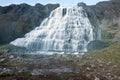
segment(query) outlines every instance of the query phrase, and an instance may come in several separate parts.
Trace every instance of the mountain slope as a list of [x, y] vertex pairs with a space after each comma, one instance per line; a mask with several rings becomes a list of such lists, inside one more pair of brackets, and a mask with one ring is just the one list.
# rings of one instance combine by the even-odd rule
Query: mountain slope
[[8, 43], [13, 40], [19, 37], [22, 37], [23, 35], [31, 30], [37, 26], [39, 26], [43, 19], [49, 16], [50, 12], [59, 6], [59, 4], [49, 4], [45, 5], [37, 4], [35, 6], [31, 6], [26, 4], [14, 5], [15, 4], [8, 6], [4, 7], [0, 7], [0, 44], [3, 44]]
[[98, 27], [99, 26], [101, 28], [102, 32], [102, 39], [113, 39], [115, 40], [116, 39], [117, 41], [119, 36], [115, 36], [118, 35], [120, 32], [120, 1], [116, 1], [112, 0], [114, 1], [107, 1], [99, 2], [98, 4], [91, 6], [86, 6], [85, 8], [88, 13], [88, 16], [91, 21], [92, 22], [94, 26]]

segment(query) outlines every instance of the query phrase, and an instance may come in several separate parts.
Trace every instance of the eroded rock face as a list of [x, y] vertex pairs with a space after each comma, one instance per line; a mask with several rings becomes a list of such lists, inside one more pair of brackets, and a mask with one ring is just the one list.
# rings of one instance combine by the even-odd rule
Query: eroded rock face
[[8, 43], [13, 40], [19, 37], [22, 37], [23, 35], [31, 30], [37, 26], [39, 26], [43, 19], [49, 16], [50, 12], [56, 8], [59, 7], [59, 4], [49, 4], [45, 5], [37, 4], [35, 6], [31, 6], [26, 4], [22, 4], [18, 5], [12, 5], [4, 7], [1, 7], [0, 5], [0, 44]]

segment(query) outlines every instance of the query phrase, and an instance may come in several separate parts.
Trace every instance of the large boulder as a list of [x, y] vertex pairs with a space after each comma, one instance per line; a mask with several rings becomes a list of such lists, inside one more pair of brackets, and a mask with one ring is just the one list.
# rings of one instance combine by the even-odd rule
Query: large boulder
[[88, 44], [87, 49], [89, 51], [98, 50], [103, 49], [109, 46], [108, 43], [98, 40], [93, 40], [95, 41], [92, 41]]

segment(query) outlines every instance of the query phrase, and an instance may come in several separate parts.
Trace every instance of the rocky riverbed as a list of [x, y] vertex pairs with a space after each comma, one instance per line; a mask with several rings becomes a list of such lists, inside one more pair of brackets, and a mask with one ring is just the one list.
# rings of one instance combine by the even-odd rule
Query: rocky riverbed
[[[111, 60], [105, 59], [104, 53], [101, 57], [101, 54], [92, 54], [95, 53], [99, 53], [99, 51], [97, 52], [87, 53], [83, 55], [64, 54], [43, 55], [38, 55], [20, 54], [12, 54], [5, 50], [0, 52], [0, 80], [120, 80], [120, 62], [116, 59], [112, 58]], [[112, 55], [106, 53], [105, 55], [109, 56], [108, 57]], [[115, 60], [118, 63], [114, 63]]]

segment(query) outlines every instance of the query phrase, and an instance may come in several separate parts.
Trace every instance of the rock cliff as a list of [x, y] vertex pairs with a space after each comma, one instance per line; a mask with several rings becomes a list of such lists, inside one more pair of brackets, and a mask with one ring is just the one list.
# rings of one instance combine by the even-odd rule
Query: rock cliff
[[[110, 1], [105, 1], [97, 3], [96, 5], [88, 6], [87, 5], [83, 3], [79, 3], [78, 5], [82, 5], [85, 10], [86, 11], [91, 22], [93, 26], [95, 26], [94, 32], [97, 33], [99, 33], [95, 35], [95, 36], [97, 40], [102, 40], [100, 41], [91, 41], [88, 45], [88, 50], [93, 50], [102, 49], [106, 47], [108, 47], [103, 45], [108, 45], [109, 40], [110, 41], [112, 42], [115, 41], [119, 42], [120, 40], [120, 1], [118, 0], [112, 0]], [[107, 43], [105, 43], [106, 41]], [[104, 42], [101, 42], [102, 41]]]
[[118, 38], [117, 34], [119, 34], [120, 32], [120, 1], [116, 1], [112, 0], [114, 1], [106, 1], [100, 2], [95, 5], [89, 6], [84, 7], [86, 10], [88, 14], [88, 16], [94, 26], [96, 26], [97, 29], [99, 27], [101, 29], [102, 33], [102, 39], [111, 39], [116, 40], [114, 39], [118, 40]]
[[23, 35], [28, 32], [37, 26], [39, 26], [43, 19], [49, 16], [50, 12], [59, 6], [59, 4], [49, 4], [45, 5], [37, 4], [35, 6], [31, 6], [26, 4], [22, 4], [18, 5], [12, 4], [14, 5], [6, 6], [4, 7], [0, 6], [0, 44], [3, 44], [8, 43], [13, 40], [19, 37], [25, 36]]

